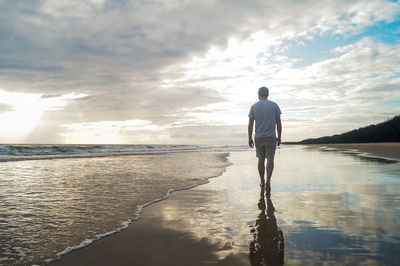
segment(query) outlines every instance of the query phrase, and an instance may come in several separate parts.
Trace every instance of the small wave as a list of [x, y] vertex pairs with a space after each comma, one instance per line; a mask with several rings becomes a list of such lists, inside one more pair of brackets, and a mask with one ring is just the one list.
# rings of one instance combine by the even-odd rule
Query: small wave
[[0, 162], [4, 162], [30, 160], [44, 160], [59, 159], [82, 158], [104, 157], [108, 157], [126, 155], [147, 155], [173, 152], [213, 150], [218, 151], [230, 149], [243, 149], [244, 146], [228, 146], [226, 145], [216, 146], [182, 145], [0, 145]]
[[77, 250], [83, 248], [100, 239], [114, 234], [119, 232], [127, 228], [132, 222], [133, 221], [129, 219], [129, 220], [122, 222], [120, 227], [112, 231], [103, 234], [99, 234], [95, 236], [95, 239], [87, 239], [82, 242], [76, 246], [68, 247], [64, 250], [56, 254], [57, 258], [55, 259], [47, 259], [46, 258], [45, 263], [49, 263], [53, 262], [57, 260], [63, 256], [75, 250]]
[[70, 146], [54, 146], [54, 149], [59, 153], [78, 153], [83, 152], [78, 148], [80, 147]]
[[10, 148], [9, 148], [5, 146], [0, 146], [0, 155], [6, 154], [10, 154], [11, 152]]

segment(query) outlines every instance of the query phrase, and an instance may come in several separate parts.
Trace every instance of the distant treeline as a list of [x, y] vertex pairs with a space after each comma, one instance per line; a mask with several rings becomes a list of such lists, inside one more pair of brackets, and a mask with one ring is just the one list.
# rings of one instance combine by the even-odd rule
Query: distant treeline
[[382, 142], [400, 142], [400, 115], [398, 115], [389, 120], [375, 125], [375, 124], [364, 127], [341, 134], [331, 136], [327, 136], [319, 138], [306, 139], [296, 143], [297, 144], [318, 144], [341, 143], [359, 143]]

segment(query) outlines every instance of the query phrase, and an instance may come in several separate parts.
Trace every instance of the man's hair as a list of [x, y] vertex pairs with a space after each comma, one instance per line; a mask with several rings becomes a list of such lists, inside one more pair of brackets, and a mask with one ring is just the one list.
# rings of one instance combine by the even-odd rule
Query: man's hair
[[267, 87], [260, 87], [258, 92], [261, 97], [268, 97], [269, 95], [269, 91]]

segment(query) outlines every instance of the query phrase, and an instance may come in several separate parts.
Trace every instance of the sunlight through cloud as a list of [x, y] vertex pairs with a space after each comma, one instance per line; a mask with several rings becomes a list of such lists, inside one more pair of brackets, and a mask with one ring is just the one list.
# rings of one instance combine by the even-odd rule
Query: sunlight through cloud
[[61, 109], [68, 104], [68, 100], [80, 99], [88, 96], [85, 94], [79, 94], [73, 93], [62, 95], [57, 97], [43, 98], [43, 94], [22, 93], [8, 92], [0, 89], [0, 103], [6, 104], [11, 107], [11, 109], [0, 114], [0, 129], [1, 135], [6, 141], [27, 135], [33, 128], [39, 124], [42, 117], [46, 111], [57, 110]]

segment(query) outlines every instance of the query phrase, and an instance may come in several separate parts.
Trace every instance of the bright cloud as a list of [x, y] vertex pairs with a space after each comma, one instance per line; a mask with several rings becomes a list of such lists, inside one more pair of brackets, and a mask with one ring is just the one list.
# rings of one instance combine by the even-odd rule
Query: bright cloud
[[66, 128], [67, 132], [60, 134], [74, 141], [71, 142], [78, 143], [94, 144], [103, 143], [145, 143], [154, 139], [153, 135], [157, 134], [161, 137], [167, 138], [169, 136], [163, 133], [164, 128], [153, 124], [151, 121], [141, 120], [131, 120], [127, 121], [106, 121], [85, 123], [81, 123], [60, 125], [61, 127]]
[[72, 93], [55, 97], [51, 97], [47, 98], [40, 94], [14, 93], [7, 92], [3, 90], [0, 90], [0, 103], [8, 106], [9, 108], [0, 114], [0, 127], [1, 137], [8, 142], [12, 142], [16, 139], [24, 138], [34, 127], [38, 125], [44, 113], [48, 111], [61, 109], [67, 105], [69, 100], [81, 99], [88, 95]]

